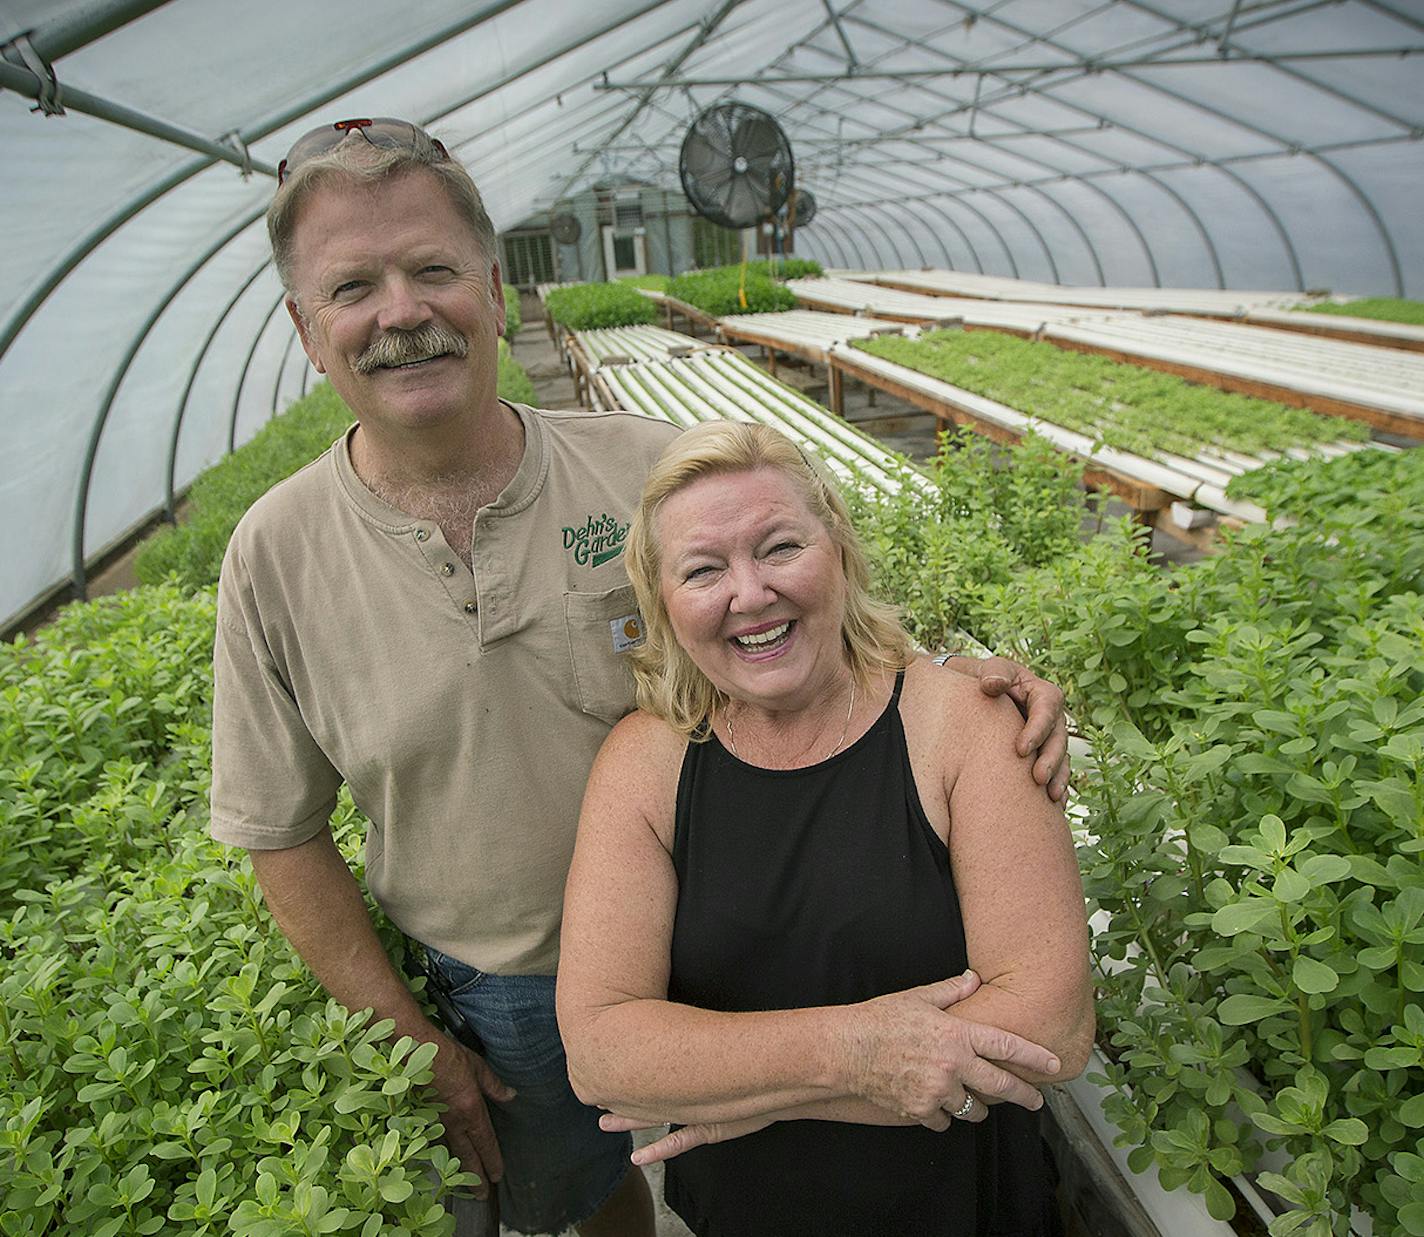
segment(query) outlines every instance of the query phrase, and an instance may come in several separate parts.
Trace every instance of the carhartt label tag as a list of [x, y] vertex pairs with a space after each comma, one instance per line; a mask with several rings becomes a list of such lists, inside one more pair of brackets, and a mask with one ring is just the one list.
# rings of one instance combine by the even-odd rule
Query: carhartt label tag
[[634, 613], [609, 621], [614, 653], [622, 654], [645, 643], [646, 634], [643, 622], [639, 614]]

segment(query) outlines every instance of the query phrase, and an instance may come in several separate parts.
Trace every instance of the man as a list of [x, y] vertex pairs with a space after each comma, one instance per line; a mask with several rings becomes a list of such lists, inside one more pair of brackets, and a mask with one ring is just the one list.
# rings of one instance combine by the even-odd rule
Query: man
[[[220, 581], [216, 651], [212, 834], [248, 849], [271, 913], [320, 981], [342, 1004], [395, 1020], [395, 1034], [437, 1043], [434, 1086], [446, 1107], [446, 1140], [465, 1168], [498, 1185], [503, 1223], [521, 1231], [652, 1236], [652, 1205], [641, 1173], [628, 1170], [627, 1137], [605, 1134], [568, 1088], [552, 1003], [561, 901], [584, 780], [607, 729], [631, 707], [631, 683], [621, 657], [641, 636], [621, 545], [646, 472], [676, 430], [635, 414], [539, 413], [496, 398], [496, 344], [505, 320], [494, 233], [473, 182], [436, 141], [403, 121], [346, 121], [306, 135], [283, 163], [268, 225], [290, 312], [308, 356], [353, 410], [357, 424], [322, 457], [260, 499], [235, 531]], [[384, 953], [326, 824], [343, 779], [371, 821], [365, 870], [374, 896], [401, 930], [420, 942], [483, 1050], [478, 1053], [428, 1021]], [[991, 691], [1011, 690], [1031, 711], [1021, 745], [1050, 736], [1035, 767], [1057, 795], [1067, 779], [1056, 689], [1001, 661]]]

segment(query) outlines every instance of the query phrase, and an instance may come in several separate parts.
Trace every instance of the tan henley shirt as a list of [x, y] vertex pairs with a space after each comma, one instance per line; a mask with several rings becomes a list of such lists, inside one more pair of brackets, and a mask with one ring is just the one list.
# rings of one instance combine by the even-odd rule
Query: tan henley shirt
[[677, 429], [633, 413], [554, 413], [515, 406], [526, 434], [524, 458], [504, 493], [477, 514], [471, 573], [434, 524], [409, 517], [375, 497], [351, 469], [347, 437], [252, 506], [233, 535], [220, 577], [216, 647], [211, 832], [218, 840], [258, 850], [297, 846], [325, 828], [343, 778], [371, 822], [366, 841], [366, 875], [372, 894], [402, 931], [481, 969], [497, 973], [552, 973], [556, 968], [562, 897], [585, 779], [610, 725], [632, 708], [632, 680], [623, 654], [641, 632], [621, 553], [645, 475]]

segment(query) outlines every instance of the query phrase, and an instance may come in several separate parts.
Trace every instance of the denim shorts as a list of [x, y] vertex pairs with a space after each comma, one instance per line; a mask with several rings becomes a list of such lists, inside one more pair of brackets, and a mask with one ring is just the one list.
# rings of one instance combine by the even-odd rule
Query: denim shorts
[[451, 1001], [481, 1041], [482, 1055], [496, 1074], [519, 1093], [509, 1103], [486, 1102], [504, 1162], [504, 1176], [497, 1186], [502, 1224], [521, 1233], [558, 1233], [588, 1219], [600, 1209], [621, 1182], [630, 1165], [632, 1135], [607, 1133], [598, 1127], [599, 1110], [580, 1103], [569, 1085], [565, 1055], [555, 1019], [555, 976], [491, 975], [427, 946], [427, 959], [449, 985]]

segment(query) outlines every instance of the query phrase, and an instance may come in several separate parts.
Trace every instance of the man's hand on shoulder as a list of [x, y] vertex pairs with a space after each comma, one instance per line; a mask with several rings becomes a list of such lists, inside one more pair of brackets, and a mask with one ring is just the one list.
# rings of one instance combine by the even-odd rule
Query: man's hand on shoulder
[[482, 1183], [472, 1191], [479, 1200], [488, 1197], [490, 1186], [503, 1176], [502, 1156], [489, 1117], [486, 1101], [506, 1102], [514, 1097], [516, 1091], [498, 1078], [480, 1055], [447, 1035], [442, 1035], [438, 1041], [440, 1047], [433, 1066], [435, 1076], [432, 1083], [447, 1110], [441, 1119], [445, 1129], [444, 1140], [451, 1153], [460, 1161], [462, 1169], [480, 1176]]
[[1036, 783], [1047, 787], [1049, 798], [1060, 803], [1065, 796], [1070, 774], [1063, 693], [1060, 689], [1012, 660], [997, 656], [983, 659], [954, 655], [945, 664], [952, 670], [977, 679], [982, 692], [991, 697], [1007, 695], [1026, 719], [1016, 741], [1016, 749], [1021, 756], [1034, 755], [1033, 774]]

